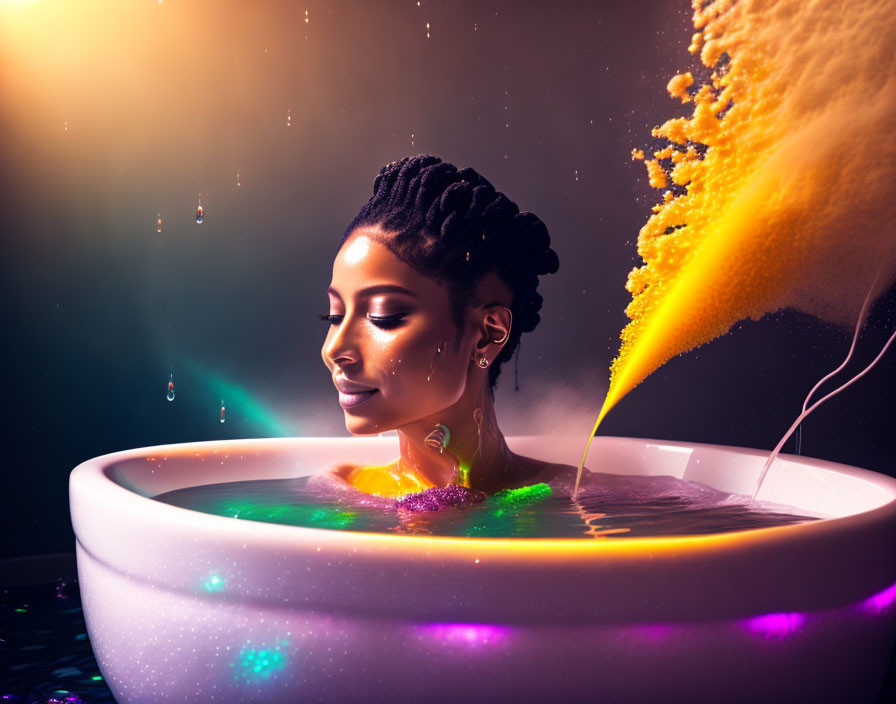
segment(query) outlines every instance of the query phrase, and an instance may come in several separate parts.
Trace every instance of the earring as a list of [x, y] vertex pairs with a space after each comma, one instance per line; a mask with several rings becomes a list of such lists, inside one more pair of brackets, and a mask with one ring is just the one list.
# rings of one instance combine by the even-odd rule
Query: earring
[[476, 408], [473, 413], [473, 421], [477, 428], [477, 447], [473, 457], [478, 456], [481, 448], [481, 435], [483, 416], [483, 412], [480, 408]]
[[450, 430], [443, 424], [439, 424], [424, 438], [424, 446], [443, 454], [450, 440]]
[[486, 356], [483, 355], [478, 358], [477, 363], [480, 368], [487, 368], [489, 364], [489, 361]]

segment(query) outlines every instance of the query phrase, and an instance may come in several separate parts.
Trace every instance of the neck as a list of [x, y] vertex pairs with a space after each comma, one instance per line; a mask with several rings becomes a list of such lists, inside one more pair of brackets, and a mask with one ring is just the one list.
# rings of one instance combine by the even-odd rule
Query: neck
[[[496, 422], [493, 401], [487, 386], [484, 382], [476, 393], [466, 394], [455, 404], [435, 415], [398, 429], [400, 448], [399, 468], [415, 472], [435, 486], [445, 486], [451, 483], [463, 484], [462, 471], [466, 473], [468, 487], [489, 493], [509, 479], [513, 473], [514, 457], [509, 450]], [[439, 425], [447, 426], [449, 433], [448, 445], [440, 452], [425, 440]]]

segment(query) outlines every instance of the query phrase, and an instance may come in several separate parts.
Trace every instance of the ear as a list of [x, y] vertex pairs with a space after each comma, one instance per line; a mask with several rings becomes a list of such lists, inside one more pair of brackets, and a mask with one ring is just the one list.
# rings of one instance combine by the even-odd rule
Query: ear
[[477, 351], [485, 355], [490, 361], [495, 359], [507, 342], [512, 323], [512, 314], [510, 309], [504, 306], [495, 305], [487, 308], [481, 326], [481, 333], [477, 345]]

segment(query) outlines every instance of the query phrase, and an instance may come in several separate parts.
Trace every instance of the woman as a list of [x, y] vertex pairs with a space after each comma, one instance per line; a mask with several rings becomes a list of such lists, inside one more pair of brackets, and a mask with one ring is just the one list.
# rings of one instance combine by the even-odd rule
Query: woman
[[396, 497], [420, 493], [453, 492], [449, 503], [484, 493], [541, 482], [575, 469], [516, 455], [508, 449], [495, 417], [492, 394], [502, 367], [518, 347], [521, 334], [537, 327], [542, 298], [537, 292], [538, 276], [558, 271], [559, 262], [545, 225], [532, 213], [523, 212], [473, 169], [460, 170], [434, 156], [405, 157], [382, 168], [374, 183], [373, 196], [346, 229], [334, 262], [328, 313], [320, 317], [330, 323], [321, 357], [333, 376], [349, 432], [360, 436], [395, 429], [399, 433], [400, 457], [388, 465], [376, 467], [345, 465], [335, 469], [336, 475], [356, 489], [381, 496]]

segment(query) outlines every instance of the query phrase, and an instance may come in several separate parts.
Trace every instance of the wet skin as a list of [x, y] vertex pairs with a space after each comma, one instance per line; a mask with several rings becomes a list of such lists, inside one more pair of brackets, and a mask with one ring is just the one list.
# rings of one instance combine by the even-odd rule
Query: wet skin
[[[369, 435], [397, 429], [401, 456], [390, 464], [371, 471], [378, 478], [366, 488], [354, 480], [360, 467], [346, 464], [334, 470], [338, 476], [363, 489], [395, 495], [433, 486], [444, 486], [456, 479], [459, 462], [469, 467], [468, 486], [488, 493], [549, 479], [572, 468], [523, 457], [510, 452], [497, 425], [488, 380], [488, 370], [475, 362], [484, 355], [491, 363], [499, 353], [511, 325], [511, 292], [494, 272], [480, 280], [462, 329], [457, 328], [451, 314], [451, 302], [447, 288], [401, 261], [381, 242], [390, 235], [377, 227], [366, 227], [355, 230], [336, 256], [329, 293], [329, 329], [320, 353], [338, 389], [347, 429], [354, 435]], [[440, 424], [448, 427], [451, 437], [441, 453], [426, 444], [426, 438]]]

